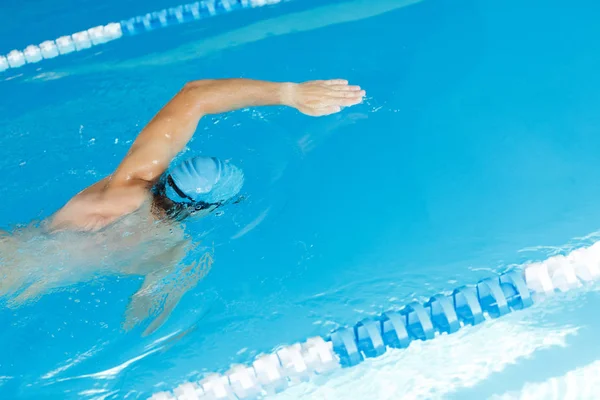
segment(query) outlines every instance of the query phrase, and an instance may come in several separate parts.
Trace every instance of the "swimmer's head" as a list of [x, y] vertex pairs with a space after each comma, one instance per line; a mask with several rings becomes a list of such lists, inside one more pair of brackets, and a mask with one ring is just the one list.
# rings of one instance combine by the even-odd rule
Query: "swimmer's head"
[[244, 181], [243, 171], [233, 165], [215, 158], [203, 157], [194, 157], [180, 163], [169, 171], [164, 174], [154, 188], [154, 205], [161, 213], [172, 219], [180, 221], [194, 215], [205, 215], [222, 205], [239, 193]]

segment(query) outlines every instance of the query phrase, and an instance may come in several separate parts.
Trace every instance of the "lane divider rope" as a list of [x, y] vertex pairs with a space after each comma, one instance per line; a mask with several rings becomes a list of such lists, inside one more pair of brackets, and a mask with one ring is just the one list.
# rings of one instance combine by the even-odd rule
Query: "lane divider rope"
[[326, 337], [313, 337], [304, 342], [282, 347], [272, 353], [259, 356], [250, 366], [234, 365], [224, 374], [212, 374], [198, 382], [187, 382], [180, 385], [171, 392], [165, 391], [153, 394], [151, 400], [238, 400], [254, 399], [282, 392], [290, 386], [307, 381], [314, 375], [324, 374], [337, 369], [355, 366], [369, 358], [379, 357], [389, 349], [405, 349], [415, 340], [425, 341], [434, 339], [442, 334], [453, 334], [466, 325], [478, 325], [489, 319], [496, 319], [515, 311], [526, 309], [538, 301], [558, 291], [564, 292], [598, 280], [600, 276], [600, 241], [592, 245], [575, 250], [565, 256], [561, 255], [551, 257], [544, 261], [526, 265], [523, 269], [510, 271], [495, 277], [483, 279], [475, 285], [463, 286], [445, 294], [436, 294], [424, 303], [412, 302], [399, 311], [388, 311], [375, 318], [366, 318], [351, 327], [338, 328]]
[[0, 72], [21, 67], [27, 64], [34, 64], [46, 59], [51, 59], [63, 55], [88, 49], [127, 36], [131, 36], [179, 24], [205, 19], [240, 9], [260, 7], [279, 3], [283, 0], [205, 0], [157, 11], [118, 22], [113, 22], [68, 35], [62, 36], [54, 40], [46, 40], [38, 45], [32, 44], [21, 50], [14, 49], [5, 55], [0, 55]]

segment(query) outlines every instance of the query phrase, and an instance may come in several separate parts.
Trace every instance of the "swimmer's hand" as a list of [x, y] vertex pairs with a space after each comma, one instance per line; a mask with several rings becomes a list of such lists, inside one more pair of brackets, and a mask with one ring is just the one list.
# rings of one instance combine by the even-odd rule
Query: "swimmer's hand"
[[342, 108], [359, 104], [365, 95], [365, 91], [361, 90], [360, 86], [349, 85], [347, 80], [336, 79], [328, 80], [310, 81], [298, 84], [292, 83], [286, 83], [282, 85], [282, 103], [288, 106], [293, 107], [305, 114], [311, 116], [321, 116], [333, 114], [339, 112]]

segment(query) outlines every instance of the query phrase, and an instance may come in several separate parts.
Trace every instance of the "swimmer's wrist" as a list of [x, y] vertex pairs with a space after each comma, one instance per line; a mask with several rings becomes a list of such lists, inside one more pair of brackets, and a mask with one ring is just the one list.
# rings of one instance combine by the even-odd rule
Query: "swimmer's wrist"
[[297, 84], [290, 82], [280, 83], [279, 94], [279, 101], [280, 105], [291, 107], [295, 107], [294, 96]]

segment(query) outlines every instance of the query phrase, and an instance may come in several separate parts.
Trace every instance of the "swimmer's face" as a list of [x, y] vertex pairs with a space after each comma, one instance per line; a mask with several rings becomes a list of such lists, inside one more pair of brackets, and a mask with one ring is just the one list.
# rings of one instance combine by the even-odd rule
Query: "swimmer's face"
[[153, 212], [158, 219], [168, 219], [176, 221], [182, 221], [190, 217], [203, 217], [209, 214], [221, 205], [200, 202], [194, 203], [175, 202], [167, 197], [165, 188], [166, 178], [161, 178], [152, 191], [153, 196], [152, 205]]

